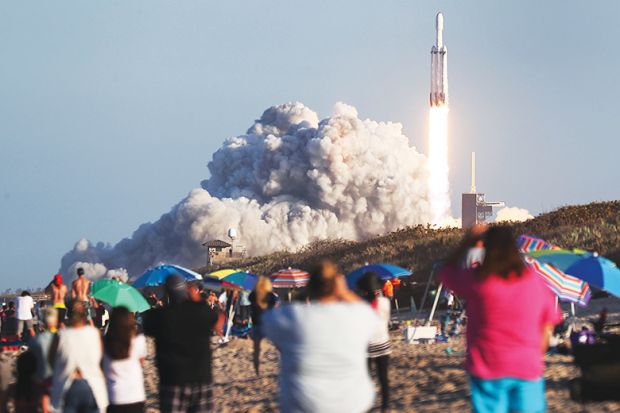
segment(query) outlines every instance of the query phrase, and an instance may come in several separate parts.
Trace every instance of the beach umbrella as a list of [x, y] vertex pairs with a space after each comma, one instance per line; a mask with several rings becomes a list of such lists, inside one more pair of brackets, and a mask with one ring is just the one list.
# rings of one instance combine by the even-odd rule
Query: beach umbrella
[[371, 264], [358, 268], [347, 275], [347, 283], [350, 288], [356, 288], [357, 283], [364, 273], [369, 272], [373, 272], [377, 274], [381, 280], [385, 281], [394, 278], [399, 278], [412, 275], [411, 271], [401, 267], [390, 264], [382, 263], [378, 264]]
[[119, 282], [117, 280], [107, 279], [101, 279], [103, 280], [98, 280], [93, 282], [91, 285], [91, 295], [95, 294], [97, 291], [101, 289], [110, 285], [113, 285]]
[[207, 277], [203, 279], [202, 284], [205, 289], [214, 291], [219, 292], [223, 289], [223, 286], [221, 280]]
[[207, 273], [207, 277], [220, 280], [225, 277], [232, 274], [237, 273], [242, 271], [238, 269], [223, 269], [221, 270], [215, 271], [208, 274]]
[[166, 279], [171, 275], [178, 275], [182, 277], [187, 281], [201, 280], [202, 276], [196, 272], [180, 266], [167, 264], [164, 264], [148, 270], [135, 280], [132, 285], [136, 288], [143, 288], [149, 286], [156, 286], [164, 284]]
[[573, 264], [591, 254], [584, 250], [573, 250], [561, 249], [531, 251], [527, 254], [540, 262], [543, 262], [551, 264], [562, 271], [567, 273], [567, 269]]
[[236, 272], [226, 276], [220, 280], [223, 287], [238, 288], [249, 291], [253, 290], [256, 284], [257, 280], [257, 276], [253, 274], [246, 272]]
[[588, 283], [620, 297], [620, 272], [615, 263], [595, 253], [591, 253], [583, 250], [556, 250], [552, 251], [540, 251], [529, 254], [539, 261], [550, 263], [567, 274], [572, 275]]
[[523, 235], [519, 236], [517, 243], [520, 251], [526, 253], [534, 251], [549, 250], [557, 249], [557, 247], [552, 244], [545, 241], [545, 240], [528, 235]]
[[93, 290], [92, 297], [98, 300], [106, 303], [113, 307], [123, 306], [132, 312], [143, 312], [149, 310], [150, 306], [141, 293], [135, 288], [125, 283], [114, 280], [100, 280], [93, 283]]
[[591, 294], [590, 288], [586, 282], [576, 277], [567, 274], [561, 271], [552, 265], [544, 262], [540, 262], [529, 256], [525, 256], [525, 261], [528, 266], [545, 281], [547, 285], [559, 299], [583, 306], [588, 304]]
[[306, 286], [309, 280], [310, 276], [308, 272], [302, 270], [289, 267], [289, 268], [280, 270], [270, 275], [270, 277], [274, 287], [277, 288], [298, 288]]

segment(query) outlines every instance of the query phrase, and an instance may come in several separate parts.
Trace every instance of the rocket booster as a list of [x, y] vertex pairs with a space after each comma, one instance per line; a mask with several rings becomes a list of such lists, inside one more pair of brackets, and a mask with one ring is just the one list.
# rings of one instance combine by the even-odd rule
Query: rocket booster
[[436, 106], [448, 106], [448, 89], [447, 66], [447, 49], [443, 43], [443, 16], [441, 12], [436, 15], [436, 43], [431, 50], [431, 79], [430, 102], [431, 107]]

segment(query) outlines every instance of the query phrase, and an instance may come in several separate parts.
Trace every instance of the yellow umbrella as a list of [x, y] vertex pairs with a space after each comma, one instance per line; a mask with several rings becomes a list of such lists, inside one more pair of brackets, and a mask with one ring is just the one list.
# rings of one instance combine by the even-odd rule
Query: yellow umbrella
[[219, 280], [231, 274], [238, 273], [236, 272], [241, 272], [241, 270], [235, 269], [223, 269], [207, 274], [208, 277], [217, 279]]

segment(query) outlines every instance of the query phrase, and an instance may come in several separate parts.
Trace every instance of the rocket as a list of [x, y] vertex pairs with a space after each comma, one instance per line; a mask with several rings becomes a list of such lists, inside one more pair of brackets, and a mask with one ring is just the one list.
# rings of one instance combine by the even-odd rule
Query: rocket
[[447, 66], [447, 49], [443, 42], [443, 16], [441, 12], [439, 12], [436, 17], [436, 43], [431, 50], [431, 79], [430, 102], [431, 107], [438, 106], [448, 106], [448, 89]]

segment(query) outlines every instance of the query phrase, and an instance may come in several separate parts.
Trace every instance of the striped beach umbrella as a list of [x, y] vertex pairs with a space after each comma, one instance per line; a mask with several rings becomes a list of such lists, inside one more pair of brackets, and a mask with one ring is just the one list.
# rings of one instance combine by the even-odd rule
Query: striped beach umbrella
[[310, 276], [307, 272], [299, 269], [295, 269], [289, 267], [289, 268], [280, 270], [274, 273], [270, 276], [274, 288], [298, 288], [306, 286], [309, 280]]
[[518, 245], [520, 250], [524, 253], [528, 253], [533, 251], [550, 250], [557, 249], [554, 245], [547, 242], [545, 240], [528, 235], [523, 235], [519, 236], [518, 241]]
[[528, 266], [534, 270], [537, 274], [543, 278], [547, 285], [559, 299], [577, 304], [581, 306], [586, 306], [590, 300], [591, 292], [587, 283], [580, 279], [563, 272], [551, 264], [539, 261], [531, 257], [526, 255], [525, 260]]

